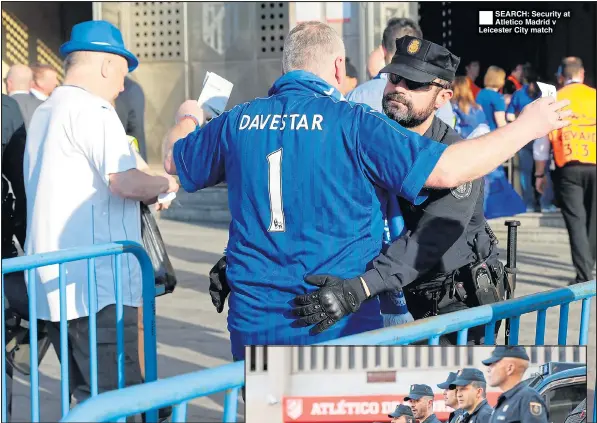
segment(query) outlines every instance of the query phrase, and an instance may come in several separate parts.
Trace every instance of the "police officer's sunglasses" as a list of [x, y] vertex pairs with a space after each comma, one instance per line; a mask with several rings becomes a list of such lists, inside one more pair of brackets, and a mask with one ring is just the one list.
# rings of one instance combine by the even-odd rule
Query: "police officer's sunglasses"
[[435, 82], [418, 82], [410, 80], [399, 75], [393, 73], [389, 73], [388, 78], [390, 82], [394, 85], [399, 85], [403, 79], [408, 90], [417, 90], [431, 86], [436, 86], [445, 89], [445, 88], [442, 84]]

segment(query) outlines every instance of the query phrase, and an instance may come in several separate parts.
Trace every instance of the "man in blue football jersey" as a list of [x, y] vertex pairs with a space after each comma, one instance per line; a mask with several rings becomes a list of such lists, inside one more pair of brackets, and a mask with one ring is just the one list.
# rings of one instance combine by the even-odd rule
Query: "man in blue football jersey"
[[[227, 181], [231, 216], [226, 275], [230, 288], [228, 324], [234, 359], [243, 359], [245, 345], [316, 343], [383, 327], [376, 294], [395, 287], [369, 286], [357, 277], [380, 252], [382, 240], [382, 191], [388, 191], [418, 205], [427, 198], [425, 188], [450, 188], [478, 178], [496, 168], [528, 142], [566, 124], [567, 112], [558, 112], [567, 102], [543, 99], [528, 107], [517, 121], [481, 138], [446, 146], [410, 131], [365, 105], [346, 102], [338, 90], [345, 76], [345, 52], [342, 39], [328, 26], [317, 21], [298, 24], [286, 38], [283, 56], [283, 75], [274, 83], [267, 96], [237, 106], [199, 128], [202, 112], [194, 99], [183, 103], [177, 113], [175, 126], [169, 131], [164, 142], [164, 167], [169, 174], [178, 174], [183, 188], [189, 193]], [[309, 335], [309, 327], [293, 327], [292, 307], [295, 296], [311, 293], [316, 288], [303, 281], [307, 274], [331, 274], [343, 276], [348, 282], [327, 289], [324, 295], [340, 299], [340, 307], [327, 307], [326, 299], [322, 297], [322, 313], [329, 317], [322, 323], [334, 326], [315, 336]]]

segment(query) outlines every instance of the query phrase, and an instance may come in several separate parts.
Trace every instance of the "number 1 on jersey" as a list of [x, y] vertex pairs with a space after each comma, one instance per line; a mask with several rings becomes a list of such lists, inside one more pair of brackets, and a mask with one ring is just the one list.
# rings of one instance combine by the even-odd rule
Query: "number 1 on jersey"
[[281, 148], [267, 155], [269, 176], [268, 181], [271, 220], [268, 232], [285, 232], [285, 219], [283, 210], [282, 193], [282, 177], [281, 173], [282, 155], [282, 148]]

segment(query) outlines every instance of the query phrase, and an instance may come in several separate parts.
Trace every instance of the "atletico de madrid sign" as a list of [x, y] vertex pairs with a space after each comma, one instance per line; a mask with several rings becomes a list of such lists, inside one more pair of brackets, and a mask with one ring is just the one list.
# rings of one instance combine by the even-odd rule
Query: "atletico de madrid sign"
[[[404, 395], [381, 395], [377, 396], [353, 396], [331, 397], [285, 397], [283, 403], [284, 423], [300, 422], [309, 423], [338, 423], [382, 421], [389, 421], [388, 415], [395, 410], [396, 406], [409, 403], [404, 401]], [[444, 404], [443, 394], [435, 394], [434, 411], [439, 420], [445, 421], [453, 410]], [[487, 398], [490, 405], [495, 406], [500, 392], [487, 392]]]

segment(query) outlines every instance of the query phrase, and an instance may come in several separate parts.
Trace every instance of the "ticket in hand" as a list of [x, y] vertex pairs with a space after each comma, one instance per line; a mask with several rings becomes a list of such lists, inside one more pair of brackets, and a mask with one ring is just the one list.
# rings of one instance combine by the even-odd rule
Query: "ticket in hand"
[[221, 115], [225, 110], [233, 88], [233, 84], [229, 81], [212, 72], [207, 72], [203, 85], [203, 88], [198, 101], [199, 106], [201, 107], [214, 117]]
[[553, 85], [537, 82], [542, 94], [542, 97], [556, 97], [556, 87]]
[[174, 192], [170, 192], [172, 193], [164, 194], [159, 194], [158, 199], [158, 203], [164, 203], [173, 201], [176, 197], [176, 193]]

